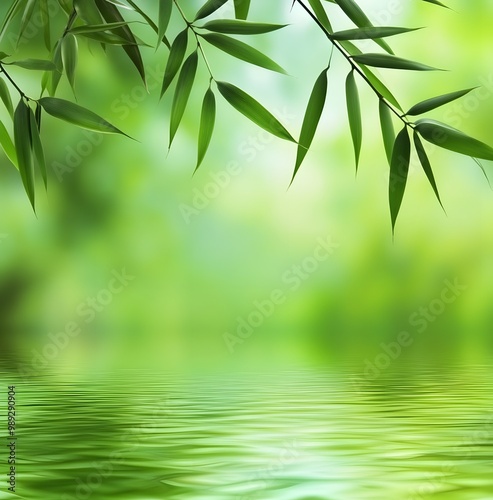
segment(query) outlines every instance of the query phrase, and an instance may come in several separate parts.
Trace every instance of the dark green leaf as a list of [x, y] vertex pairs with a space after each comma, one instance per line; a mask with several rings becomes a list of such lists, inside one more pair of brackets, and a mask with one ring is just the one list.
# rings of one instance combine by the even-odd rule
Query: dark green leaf
[[354, 71], [351, 71], [348, 75], [346, 81], [346, 96], [348, 116], [352, 139], [354, 148], [356, 166], [356, 170], [358, 167], [362, 141], [362, 124], [360, 103], [358, 90], [354, 75]]
[[62, 59], [66, 74], [72, 89], [75, 95], [75, 73], [77, 65], [78, 57], [78, 46], [77, 41], [74, 35], [67, 33], [62, 40]]
[[352, 56], [353, 60], [363, 65], [385, 68], [405, 70], [428, 71], [439, 69], [422, 64], [418, 62], [412, 61], [388, 54], [368, 53], [370, 54], [364, 54]]
[[268, 33], [283, 28], [288, 25], [273, 24], [261, 23], [257, 23], [239, 20], [232, 20], [222, 19], [220, 20], [213, 20], [208, 22], [204, 25], [201, 28], [218, 33], [244, 35]]
[[392, 120], [391, 112], [389, 108], [381, 98], [379, 101], [379, 113], [382, 135], [385, 150], [386, 154], [389, 164], [391, 164], [392, 157], [392, 153], [395, 140], [395, 135], [394, 128]]
[[[131, 24], [128, 22], [116, 22], [114, 23], [106, 23], [94, 25], [86, 25], [73, 28], [68, 32], [75, 35], [92, 33], [109, 31]], [[129, 41], [121, 37], [121, 40], [128, 42]]]
[[324, 69], [317, 79], [312, 90], [306, 110], [301, 130], [294, 171], [292, 181], [297, 173], [311, 145], [323, 111], [326, 99], [328, 84], [327, 73], [327, 69]]
[[320, 0], [308, 0], [311, 7], [316, 17], [328, 33], [332, 33], [333, 32], [331, 24], [324, 8]]
[[406, 114], [414, 116], [415, 115], [423, 114], [462, 97], [475, 89], [473, 88], [463, 90], [445, 94], [422, 101], [413, 106]]
[[52, 71], [56, 70], [56, 66], [53, 62], [48, 60], [32, 59], [24, 59], [26, 60], [14, 61], [9, 63], [23, 68], [25, 69], [47, 71]]
[[225, 82], [217, 81], [218, 89], [224, 98], [238, 111], [262, 128], [276, 136], [292, 142], [296, 142], [292, 136], [280, 122], [266, 109], [257, 101], [245, 92], [232, 84]]
[[63, 67], [63, 63], [61, 51], [61, 42], [62, 41], [58, 40], [55, 46], [53, 56], [53, 62], [55, 66], [55, 70], [51, 72], [48, 78], [49, 83], [48, 88], [49, 93], [53, 96], [55, 93], [62, 75]]
[[448, 9], [450, 8], [438, 0], [422, 0], [428, 3], [431, 3]]
[[29, 122], [32, 145], [32, 152], [40, 170], [40, 171], [46, 190], [47, 186], [47, 175], [45, 159], [43, 148], [40, 137], [39, 132], [38, 126], [33, 112], [31, 108], [29, 108]]
[[447, 149], [465, 155], [488, 160], [493, 161], [493, 148], [482, 142], [469, 136], [458, 130], [440, 122], [429, 119], [424, 119], [416, 121], [416, 129], [425, 140], [442, 148]]
[[95, 113], [83, 107], [69, 101], [62, 99], [50, 97], [45, 97], [38, 100], [45, 111], [56, 118], [60, 119], [87, 129], [103, 133], [118, 134], [127, 135]]
[[389, 27], [388, 27], [371, 27], [345, 30], [333, 33], [332, 38], [335, 40], [358, 40], [380, 38], [392, 36], [417, 30], [418, 28]]
[[44, 40], [46, 48], [50, 51], [51, 49], [51, 40], [50, 19], [50, 15], [49, 11], [48, 0], [40, 0], [39, 5], [41, 18], [43, 26], [43, 32]]
[[23, 10], [28, 0], [14, 0], [9, 9], [5, 15], [2, 25], [0, 29], [0, 39], [6, 30], [9, 26], [12, 20], [19, 12]]
[[74, 0], [74, 7], [79, 17], [85, 21], [89, 25], [100, 25], [102, 22], [102, 18], [100, 13], [96, 5], [95, 0]]
[[430, 162], [423, 145], [416, 131], [414, 131], [413, 136], [415, 147], [421, 164], [424, 171], [441, 206], [443, 207], [438, 190]]
[[22, 98], [14, 112], [14, 140], [19, 170], [24, 187], [34, 211], [35, 207], [34, 172], [34, 166], [32, 154], [32, 150], [29, 115], [29, 109]]
[[0, 143], [6, 155], [13, 165], [18, 169], [17, 157], [14, 145], [7, 130], [6, 130], [5, 126], [1, 120], [0, 123]]
[[249, 11], [250, 5], [250, 0], [234, 0], [235, 16], [237, 19], [241, 19], [243, 20], [247, 19]]
[[0, 77], [0, 97], [8, 111], [12, 118], [14, 114], [13, 107], [13, 106], [8, 87], [4, 80]]
[[172, 0], [159, 0], [159, 6], [158, 29], [158, 46], [161, 42], [161, 41], [165, 35], [171, 16], [173, 3]]
[[196, 73], [198, 62], [197, 50], [195, 50], [185, 61], [179, 75], [173, 100], [172, 105], [170, 123], [170, 138], [169, 145], [170, 148], [184, 113], [193, 85]]
[[397, 218], [401, 205], [405, 189], [408, 176], [410, 160], [410, 141], [406, 125], [397, 136], [394, 144], [390, 171], [389, 192], [389, 199], [392, 224], [392, 231], [394, 231]]
[[161, 92], [161, 97], [165, 93], [180, 68], [184, 58], [188, 41], [188, 28], [186, 28], [178, 34], [172, 44], [165, 71]]
[[210, 143], [212, 136], [215, 122], [216, 108], [215, 96], [211, 88], [209, 87], [205, 94], [202, 107], [198, 141], [198, 157], [195, 171], [199, 168], [204, 158]]
[[20, 27], [18, 32], [18, 36], [17, 45], [23, 37], [24, 32], [32, 17], [36, 3], [36, 0], [27, 0], [26, 6], [24, 8], [23, 15], [22, 15]]
[[226, 3], [227, 0], [209, 0], [200, 8], [195, 17], [194, 22], [198, 20], [206, 17], [210, 15]]
[[201, 35], [205, 40], [219, 49], [239, 59], [258, 66], [274, 71], [285, 74], [285, 70], [274, 61], [261, 52], [245, 43], [230, 37], [219, 34], [212, 33]]

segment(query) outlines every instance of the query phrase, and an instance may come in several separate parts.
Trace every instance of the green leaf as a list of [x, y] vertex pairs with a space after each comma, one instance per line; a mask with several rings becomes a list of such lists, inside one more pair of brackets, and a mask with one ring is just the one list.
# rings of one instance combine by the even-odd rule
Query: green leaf
[[9, 113], [12, 118], [14, 114], [12, 101], [8, 87], [4, 80], [0, 77], [0, 97]]
[[67, 33], [62, 40], [62, 59], [66, 74], [71, 87], [75, 96], [75, 73], [77, 65], [78, 57], [78, 47], [77, 40], [75, 36], [69, 33]]
[[49, 93], [53, 96], [55, 93], [62, 75], [63, 69], [63, 63], [61, 51], [61, 42], [62, 41], [58, 40], [55, 46], [53, 53], [53, 63], [56, 69], [49, 74], [48, 79], [49, 83], [48, 88]]
[[209, 0], [200, 8], [195, 17], [194, 22], [198, 20], [206, 17], [210, 15], [217, 10], [228, 1], [226, 0]]
[[129, 136], [93, 112], [81, 106], [66, 100], [52, 97], [44, 97], [39, 100], [40, 104], [46, 112], [54, 117], [87, 129], [103, 133], [114, 134], [121, 134], [129, 137]]
[[330, 22], [326, 12], [320, 0], [308, 0], [311, 7], [315, 15], [315, 16], [329, 34], [333, 32], [333, 30]]
[[30, 129], [29, 110], [23, 99], [21, 99], [14, 113], [14, 140], [19, 170], [24, 187], [34, 211], [35, 209], [34, 170]]
[[331, 38], [335, 40], [357, 40], [381, 38], [388, 37], [400, 34], [414, 31], [421, 28], [386, 27], [371, 27], [345, 30], [336, 32], [331, 35]]
[[[354, 24], [360, 28], [367, 28], [372, 27], [372, 24], [366, 15], [359, 6], [354, 0], [335, 0], [335, 1], [348, 17], [352, 20]], [[387, 52], [390, 54], [393, 54], [393, 52], [386, 42], [377, 38], [375, 42], [383, 48]]]
[[170, 52], [165, 70], [161, 92], [161, 97], [162, 97], [172, 82], [175, 76], [180, 68], [184, 58], [188, 41], [188, 28], [186, 28], [177, 35], [171, 46]]
[[239, 20], [233, 20], [221, 19], [219, 20], [212, 20], [201, 26], [202, 29], [206, 29], [214, 32], [226, 34], [248, 35], [255, 34], [262, 34], [267, 33], [281, 29], [288, 25], [261, 23], [257, 23]]
[[15, 147], [5, 126], [1, 120], [0, 122], [0, 144], [6, 155], [13, 165], [18, 169], [18, 165], [16, 152]]
[[438, 68], [434, 68], [420, 63], [395, 56], [387, 54], [371, 53], [365, 54], [352, 56], [352, 59], [360, 64], [383, 68], [406, 70], [427, 71], [438, 70]]
[[29, 108], [29, 120], [30, 130], [32, 145], [32, 151], [37, 162], [46, 190], [47, 188], [47, 175], [45, 159], [43, 148], [40, 137], [37, 122], [33, 112], [31, 108]]
[[159, 0], [159, 5], [158, 28], [158, 46], [161, 42], [161, 41], [165, 35], [171, 17], [173, 4], [172, 0]]
[[169, 146], [170, 148], [174, 138], [184, 113], [193, 85], [196, 73], [198, 62], [198, 55], [196, 49], [185, 61], [179, 75], [173, 100], [172, 105], [170, 123], [170, 135]]
[[414, 131], [413, 136], [416, 151], [421, 164], [424, 171], [441, 206], [443, 207], [435, 180], [434, 176], [430, 162], [423, 145], [416, 131]]
[[395, 139], [395, 135], [394, 128], [392, 120], [391, 112], [389, 108], [381, 98], [379, 101], [379, 113], [382, 135], [385, 150], [388, 161], [390, 166], [392, 159], [392, 153], [394, 145]]
[[[159, 31], [158, 27], [150, 17], [136, 4], [131, 0], [127, 0], [128, 4], [130, 4], [135, 11], [141, 15], [149, 25], [155, 32], [157, 35]], [[166, 36], [163, 36], [162, 40], [165, 45], [169, 48], [171, 47], [169, 42]]]
[[429, 119], [421, 119], [416, 122], [416, 129], [425, 140], [442, 148], [456, 152], [460, 154], [493, 161], [493, 148], [482, 142], [467, 135], [459, 130], [437, 121]]
[[82, 19], [89, 25], [100, 25], [102, 22], [102, 18], [100, 13], [96, 5], [95, 0], [74, 0], [74, 7], [76, 11], [78, 16]]
[[281, 73], [286, 74], [285, 70], [274, 61], [261, 52], [245, 43], [230, 37], [219, 34], [212, 33], [200, 35], [208, 42], [217, 48], [239, 59], [264, 68]]
[[[130, 44], [121, 46], [138, 71], [145, 86], [146, 84], [146, 79], [145, 70], [139, 47], [136, 39], [128, 26], [123, 26], [115, 30], [115, 34], [128, 40]], [[96, 4], [103, 18], [108, 22], [124, 22], [125, 20], [115, 6], [103, 0], [96, 0]]]
[[36, 0], [27, 0], [26, 6], [24, 8], [23, 15], [22, 15], [20, 27], [18, 31], [18, 36], [17, 43], [18, 45], [23, 36], [24, 32], [32, 17], [36, 3]]
[[40, 12], [43, 28], [43, 32], [44, 40], [46, 48], [50, 51], [51, 49], [51, 40], [50, 19], [50, 15], [49, 11], [48, 0], [39, 0], [39, 6]]
[[[86, 25], [73, 28], [68, 31], [75, 35], [92, 33], [110, 31], [130, 24], [130, 22], [117, 22], [113, 23], [106, 23], [94, 25]], [[122, 38], [120, 39], [128, 43], [128, 40]]]
[[1, 38], [9, 26], [12, 20], [19, 12], [23, 10], [27, 0], [14, 0], [9, 9], [5, 15], [2, 25], [0, 29], [0, 38]]
[[78, 34], [85, 37], [99, 42], [105, 44], [121, 46], [128, 46], [129, 42], [125, 39], [120, 36], [111, 33], [100, 31], [102, 32], [94, 31], [89, 31], [85, 32], [82, 32]]
[[201, 117], [198, 140], [198, 157], [195, 171], [199, 168], [204, 158], [209, 146], [212, 136], [215, 124], [216, 108], [216, 103], [214, 94], [211, 88], [209, 87], [205, 94], [202, 106]]
[[278, 137], [292, 142], [296, 142], [292, 136], [280, 122], [266, 109], [257, 101], [241, 89], [229, 83], [219, 81], [217, 83], [218, 89], [222, 95], [229, 103], [233, 107], [263, 129]]
[[354, 148], [356, 167], [356, 171], [358, 167], [362, 141], [362, 124], [360, 103], [358, 90], [354, 75], [354, 69], [348, 75], [346, 81], [346, 96], [348, 116], [351, 133]]
[[425, 113], [462, 97], [467, 94], [473, 90], [478, 87], [476, 87], [445, 94], [422, 101], [413, 106], [406, 114], [413, 116]]
[[293, 176], [291, 182], [293, 181], [311, 145], [316, 131], [325, 105], [328, 85], [327, 69], [324, 69], [317, 79], [312, 90], [306, 110], [301, 130]]
[[250, 5], [250, 0], [234, 0], [235, 16], [238, 19], [242, 20], [246, 20], [248, 16]]
[[444, 7], [448, 9], [450, 9], [450, 8], [438, 0], [422, 0], [428, 3], [431, 3], [439, 6]]
[[24, 59], [26, 60], [15, 61], [8, 63], [26, 69], [33, 70], [50, 71], [54, 71], [56, 68], [55, 64], [51, 61], [47, 60], [33, 59]]
[[410, 160], [410, 141], [406, 125], [399, 133], [394, 144], [390, 170], [389, 191], [389, 199], [392, 224], [392, 232], [394, 232], [396, 220], [401, 206], [408, 176]]

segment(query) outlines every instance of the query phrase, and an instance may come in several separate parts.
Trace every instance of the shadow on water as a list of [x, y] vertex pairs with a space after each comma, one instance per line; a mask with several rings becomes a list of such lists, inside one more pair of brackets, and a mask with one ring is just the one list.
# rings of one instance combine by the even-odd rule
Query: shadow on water
[[[355, 382], [350, 369], [331, 372], [304, 370], [267, 375], [251, 374], [183, 378], [137, 371], [97, 375], [88, 380], [61, 380], [61, 376], [47, 373], [31, 380], [15, 380], [6, 368], [0, 372], [5, 402], [8, 385], [15, 382], [17, 390], [17, 491], [21, 498], [54, 500], [113, 499], [146, 500], [177, 499], [195, 500], [222, 499], [242, 500], [267, 499], [278, 500], [443, 499], [493, 499], [493, 368], [484, 366], [390, 372], [376, 381]], [[6, 405], [2, 403], [0, 412], [2, 435], [6, 435]], [[3, 483], [0, 499], [10, 498]]]

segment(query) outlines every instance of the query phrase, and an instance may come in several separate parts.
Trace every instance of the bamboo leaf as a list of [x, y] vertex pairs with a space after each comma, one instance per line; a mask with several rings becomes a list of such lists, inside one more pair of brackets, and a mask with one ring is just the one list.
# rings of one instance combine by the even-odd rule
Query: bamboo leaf
[[253, 122], [265, 130], [278, 137], [292, 142], [296, 142], [289, 132], [286, 129], [270, 112], [257, 101], [248, 94], [239, 88], [229, 83], [218, 81], [217, 83], [218, 89], [222, 95], [231, 106], [248, 118]]
[[286, 74], [285, 70], [274, 61], [261, 52], [245, 43], [230, 37], [219, 34], [212, 33], [200, 35], [208, 42], [217, 48], [239, 59], [264, 68], [281, 73]]
[[161, 42], [161, 41], [165, 35], [171, 17], [173, 4], [172, 0], [159, 0], [159, 5], [158, 28], [158, 46]]
[[0, 77], [0, 97], [9, 113], [12, 118], [13, 118], [14, 113], [13, 106], [10, 94], [10, 92], [7, 85], [4, 80]]
[[390, 170], [389, 191], [389, 201], [391, 214], [392, 228], [392, 232], [394, 232], [396, 220], [402, 203], [409, 171], [410, 157], [410, 140], [406, 126], [399, 132], [394, 145]]
[[488, 160], [493, 161], [493, 148], [486, 144], [465, 134], [459, 130], [437, 121], [429, 119], [421, 119], [416, 122], [416, 129], [425, 140], [442, 148], [456, 152], [465, 155]]
[[[86, 25], [73, 28], [68, 31], [75, 35], [92, 33], [110, 31], [130, 24], [130, 22], [117, 22], [113, 23], [107, 23], [92, 25]], [[128, 42], [128, 41], [121, 37], [121, 40]]]
[[478, 87], [476, 87], [445, 94], [422, 101], [413, 106], [406, 114], [412, 116], [422, 114], [428, 112], [441, 106], [451, 102], [464, 96], [473, 90]]
[[63, 69], [63, 63], [61, 51], [61, 42], [62, 41], [58, 40], [55, 46], [53, 53], [53, 63], [56, 69], [49, 74], [48, 79], [49, 84], [48, 87], [49, 94], [53, 96], [55, 93], [62, 75]]
[[170, 135], [169, 146], [170, 148], [174, 138], [184, 113], [193, 85], [196, 73], [198, 62], [198, 55], [196, 49], [185, 61], [179, 75], [177, 84], [172, 104], [170, 123]]
[[195, 171], [199, 168], [204, 158], [209, 146], [212, 136], [215, 124], [216, 110], [216, 103], [214, 94], [211, 88], [209, 87], [205, 94], [202, 107], [198, 141], [198, 157]]
[[0, 122], [0, 144], [6, 155], [13, 165], [18, 169], [18, 165], [16, 152], [15, 147], [5, 126], [1, 120]]
[[431, 3], [445, 8], [450, 9], [450, 8], [438, 0], [422, 0], [428, 3]]
[[44, 40], [46, 48], [50, 51], [51, 49], [51, 38], [50, 19], [50, 15], [49, 11], [48, 0], [40, 0], [39, 5], [40, 12], [43, 28], [43, 32]]
[[9, 26], [12, 20], [19, 12], [23, 10], [27, 0], [14, 0], [9, 9], [5, 15], [2, 25], [0, 29], [0, 38], [1, 38]]
[[308, 0], [311, 7], [316, 17], [328, 33], [332, 33], [333, 31], [332, 27], [326, 12], [320, 0]]
[[40, 137], [37, 122], [34, 114], [31, 108], [29, 108], [29, 122], [32, 145], [32, 152], [40, 170], [41, 175], [46, 189], [47, 189], [47, 173], [44, 153], [43, 148]]
[[392, 120], [391, 112], [389, 108], [381, 98], [379, 101], [379, 113], [382, 135], [385, 150], [388, 161], [390, 166], [392, 159], [392, 153], [395, 140], [395, 135], [394, 128]]
[[375, 26], [362, 28], [345, 30], [333, 33], [331, 37], [335, 40], [359, 40], [381, 38], [393, 36], [418, 30], [419, 28], [388, 27], [376, 27]]
[[54, 71], [56, 68], [55, 64], [51, 61], [47, 60], [33, 59], [24, 59], [26, 60], [15, 61], [8, 63], [26, 69], [33, 70], [50, 71]]
[[66, 100], [52, 97], [44, 97], [39, 100], [40, 104], [46, 112], [54, 117], [87, 129], [103, 133], [114, 134], [121, 134], [130, 137], [95, 113], [81, 106]]
[[250, 35], [253, 34], [262, 34], [267, 33], [281, 29], [288, 25], [261, 23], [257, 23], [239, 20], [233, 20], [221, 19], [219, 20], [212, 20], [200, 27], [211, 31], [224, 34]]
[[34, 10], [36, 4], [36, 0], [27, 0], [26, 6], [24, 8], [23, 14], [21, 20], [20, 27], [18, 32], [18, 36], [17, 43], [18, 45], [22, 38], [25, 30], [27, 26], [31, 20]]
[[311, 145], [325, 105], [328, 85], [327, 69], [324, 69], [317, 79], [312, 90], [306, 110], [301, 130], [293, 176], [291, 182], [293, 181]]
[[163, 96], [180, 68], [184, 58], [188, 41], [188, 28], [186, 28], [177, 35], [171, 46], [170, 52], [165, 70], [161, 92], [161, 97]]
[[438, 69], [427, 65], [388, 54], [368, 53], [369, 54], [364, 54], [352, 56], [352, 59], [360, 64], [377, 67], [404, 70], [427, 71], [439, 70]]
[[74, 0], [74, 7], [76, 11], [78, 16], [82, 19], [89, 25], [100, 25], [102, 22], [102, 18], [100, 13], [96, 5], [95, 0]]
[[430, 162], [423, 145], [416, 131], [414, 131], [413, 136], [415, 148], [422, 167], [435, 194], [439, 203], [443, 207], [435, 180], [434, 176]]
[[248, 16], [250, 5], [250, 0], [234, 0], [235, 16], [238, 19], [242, 20], [246, 20]]
[[348, 116], [351, 133], [354, 148], [356, 167], [356, 171], [358, 168], [362, 139], [362, 124], [360, 103], [358, 90], [354, 75], [354, 69], [348, 75], [346, 81], [346, 97]]
[[200, 8], [195, 17], [194, 22], [200, 19], [202, 19], [210, 15], [220, 8], [223, 5], [228, 1], [226, 0], [209, 0]]
[[22, 98], [14, 111], [14, 140], [19, 170], [24, 187], [30, 202], [35, 211], [34, 167], [32, 153], [32, 149], [29, 116], [29, 109]]
[[62, 59], [66, 74], [71, 87], [75, 96], [75, 73], [77, 65], [78, 57], [78, 46], [76, 37], [70, 33], [67, 33], [62, 40]]

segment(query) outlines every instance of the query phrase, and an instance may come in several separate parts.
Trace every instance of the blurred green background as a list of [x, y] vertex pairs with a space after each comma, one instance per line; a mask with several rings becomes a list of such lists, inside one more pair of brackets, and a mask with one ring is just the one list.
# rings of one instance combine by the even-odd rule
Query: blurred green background
[[[328, 366], [349, 360], [362, 366], [381, 352], [380, 344], [394, 342], [401, 331], [409, 332], [413, 343], [402, 350], [401, 361], [439, 363], [445, 360], [480, 361], [492, 359], [493, 194], [483, 174], [471, 159], [430, 148], [430, 156], [447, 214], [442, 211], [415, 158], [393, 243], [387, 199], [388, 169], [378, 126], [377, 100], [360, 81], [364, 124], [363, 154], [357, 178], [344, 105], [345, 61], [336, 55], [329, 76], [329, 97], [317, 137], [293, 185], [289, 188], [296, 147], [267, 135], [218, 98], [218, 119], [211, 147], [202, 167], [193, 178], [200, 105], [208, 80], [203, 63], [181, 128], [171, 150], [167, 152], [170, 94], [159, 103], [159, 91], [167, 54], [166, 48], [144, 50], [150, 93], [144, 91], [137, 74], [118, 49], [108, 50], [109, 58], [95, 45], [81, 41], [77, 85], [79, 103], [95, 111], [138, 140], [93, 134], [45, 117], [42, 132], [50, 173], [48, 194], [37, 182], [38, 210], [34, 216], [14, 166], [1, 153], [0, 296], [0, 348], [16, 368], [35, 371], [47, 367], [72, 371], [120, 367], [155, 367], [175, 371], [261, 369], [319, 364]], [[490, 2], [454, 2], [455, 13], [421, 2], [360, 1], [370, 18], [379, 24], [429, 27], [393, 40], [396, 54], [451, 70], [425, 74], [385, 71], [381, 74], [405, 108], [432, 95], [481, 85], [466, 98], [432, 115], [492, 145], [493, 80], [491, 19], [493, 6]], [[299, 8], [290, 9], [291, 2], [253, 2], [251, 20], [291, 23], [281, 32], [255, 37], [251, 42], [286, 68], [290, 76], [280, 76], [242, 63], [206, 47], [216, 78], [238, 84], [271, 109], [294, 134], [298, 133], [312, 84], [328, 59], [328, 43]], [[39, 77], [19, 68], [13, 74], [29, 95], [39, 95]], [[102, 292], [123, 267], [134, 278], [117, 294]], [[18, 49], [24, 56], [44, 57], [40, 31]], [[275, 289], [286, 299], [259, 319], [255, 302], [268, 300]], [[327, 260], [310, 260], [322, 239], [338, 243]], [[449, 304], [440, 300], [446, 280], [464, 287]], [[238, 324], [256, 318], [247, 338], [238, 337]], [[287, 277], [295, 265], [305, 269], [296, 287]], [[335, 27], [351, 27], [331, 4]], [[94, 314], [81, 312], [90, 297], [99, 297]], [[58, 96], [72, 99], [71, 91], [64, 77]], [[60, 335], [73, 321], [80, 330], [76, 336]], [[149, 44], [155, 39], [143, 26], [136, 29]], [[183, 26], [173, 17], [170, 33], [175, 35]], [[11, 52], [9, 37], [4, 37], [1, 50]], [[186, 3], [190, 16], [201, 2]], [[237, 337], [232, 349], [226, 340], [225, 333]], [[6, 111], [0, 108], [0, 118], [8, 123]], [[141, 2], [152, 13], [154, 2]], [[431, 317], [420, 308], [432, 308]]]

